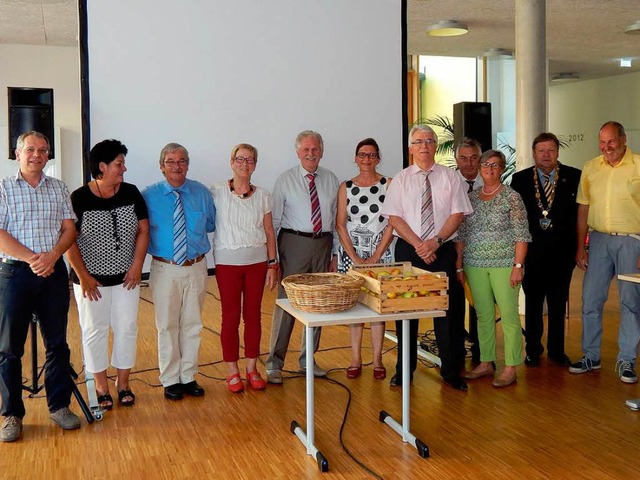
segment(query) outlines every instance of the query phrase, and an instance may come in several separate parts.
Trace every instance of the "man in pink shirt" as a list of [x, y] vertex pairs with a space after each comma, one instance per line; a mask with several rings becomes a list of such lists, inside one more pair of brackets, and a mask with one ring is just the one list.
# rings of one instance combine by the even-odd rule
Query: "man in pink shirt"
[[[445, 382], [457, 390], [467, 391], [467, 385], [459, 375], [465, 355], [464, 342], [464, 293], [461, 285], [456, 280], [456, 252], [452, 241], [464, 217], [472, 212], [466, 188], [456, 171], [435, 163], [435, 154], [437, 146], [437, 136], [429, 126], [417, 125], [412, 128], [409, 135], [410, 152], [413, 156], [414, 164], [405, 169], [395, 176], [389, 188], [381, 213], [388, 218], [398, 240], [395, 250], [396, 261], [410, 261], [414, 266], [436, 272], [446, 272], [449, 278], [449, 309], [445, 318], [434, 318], [434, 327], [441, 363], [440, 373]], [[417, 346], [418, 320], [411, 320], [410, 325], [410, 337], [411, 379], [417, 365]], [[402, 380], [402, 350], [400, 341], [395, 375], [391, 379], [391, 385], [400, 385]], [[395, 328], [399, 339], [402, 334], [402, 321], [398, 321]]]

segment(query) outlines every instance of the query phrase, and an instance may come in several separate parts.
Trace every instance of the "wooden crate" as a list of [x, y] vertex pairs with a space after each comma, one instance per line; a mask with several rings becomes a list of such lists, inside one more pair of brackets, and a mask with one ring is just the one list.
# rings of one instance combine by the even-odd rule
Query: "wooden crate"
[[[362, 265], [352, 265], [350, 272], [363, 277], [365, 282], [360, 295], [358, 301], [379, 313], [386, 313], [425, 310], [448, 310], [448, 296], [447, 292], [449, 280], [445, 272], [431, 272], [414, 267], [408, 262]], [[418, 295], [409, 297], [408, 293]]]

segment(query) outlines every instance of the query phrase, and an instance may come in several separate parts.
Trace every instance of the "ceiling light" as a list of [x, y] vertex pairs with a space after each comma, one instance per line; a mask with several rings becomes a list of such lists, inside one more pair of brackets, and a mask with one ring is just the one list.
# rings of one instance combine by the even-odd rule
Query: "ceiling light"
[[629, 68], [632, 66], [632, 58], [621, 58], [620, 61], [620, 67]]
[[626, 35], [627, 34], [634, 35], [640, 35], [640, 21], [636, 21], [628, 26], [625, 30]]
[[492, 48], [483, 52], [482, 55], [484, 57], [513, 57], [513, 53], [512, 50], [505, 49], [503, 48]]
[[441, 21], [427, 27], [426, 31], [428, 35], [433, 36], [456, 36], [466, 34], [468, 31], [468, 26], [461, 22], [454, 20], [448, 20], [444, 21]]
[[580, 78], [579, 74], [572, 72], [563, 72], [552, 76], [551, 80], [555, 83], [560, 83], [572, 81], [577, 80], [581, 79]]

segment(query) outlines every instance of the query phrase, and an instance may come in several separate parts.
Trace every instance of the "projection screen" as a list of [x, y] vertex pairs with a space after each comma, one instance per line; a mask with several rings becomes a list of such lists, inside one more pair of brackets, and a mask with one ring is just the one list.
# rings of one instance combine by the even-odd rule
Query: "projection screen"
[[403, 104], [405, 79], [403, 49], [405, 0], [162, 0], [90, 0], [81, 5], [81, 30], [83, 81], [83, 107], [85, 114], [84, 153], [95, 143], [106, 138], [117, 138], [129, 147], [125, 180], [141, 188], [162, 179], [158, 163], [160, 150], [166, 143], [177, 142], [189, 149], [191, 160], [189, 177], [208, 185], [231, 177], [229, 163], [231, 147], [244, 141], [258, 147], [259, 159], [253, 181], [270, 191], [279, 173], [298, 163], [294, 149], [295, 134], [306, 129], [316, 130], [324, 136], [325, 150], [321, 165], [334, 171], [341, 181], [355, 175], [354, 149], [359, 140], [371, 136], [379, 142], [383, 159], [379, 170], [391, 176], [403, 167], [406, 126]]

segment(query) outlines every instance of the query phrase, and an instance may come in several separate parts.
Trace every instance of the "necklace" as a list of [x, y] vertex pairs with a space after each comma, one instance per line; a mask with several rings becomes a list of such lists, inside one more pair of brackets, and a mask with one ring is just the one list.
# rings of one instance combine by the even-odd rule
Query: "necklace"
[[486, 192], [483, 185], [482, 189], [481, 189], [483, 194], [487, 196], [489, 196], [493, 194], [499, 190], [502, 186], [502, 184], [499, 184], [495, 189], [490, 192]]
[[231, 192], [232, 193], [238, 197], [242, 199], [244, 199], [248, 197], [254, 192], [255, 188], [250, 182], [249, 187], [249, 191], [241, 194], [240, 193], [236, 193], [234, 189], [234, 180], [230, 178], [229, 183], [229, 188]]
[[[104, 199], [105, 198], [102, 193], [97, 180], [94, 181], [99, 194], [100, 198]], [[114, 185], [113, 188], [113, 195], [111, 196], [115, 196], [117, 189], [117, 185]]]
[[537, 205], [543, 217], [539, 219], [540, 226], [543, 230], [547, 230], [548, 228], [553, 226], [551, 218], [547, 218], [555, 197], [556, 188], [559, 176], [560, 162], [558, 162], [555, 168], [554, 180], [550, 187], [549, 196], [545, 195], [544, 188], [540, 184], [538, 176], [537, 168], [533, 167], [533, 175], [535, 196], [537, 203]]

